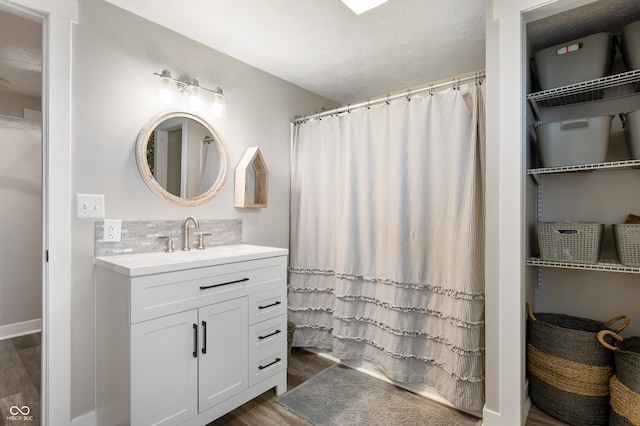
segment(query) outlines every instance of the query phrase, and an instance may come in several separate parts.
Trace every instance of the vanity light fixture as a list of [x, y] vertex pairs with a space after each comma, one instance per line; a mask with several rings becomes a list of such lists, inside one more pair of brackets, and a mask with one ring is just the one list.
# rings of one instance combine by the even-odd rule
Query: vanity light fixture
[[[210, 103], [211, 112], [215, 117], [219, 117], [223, 116], [226, 110], [226, 104], [223, 92], [221, 88], [217, 87], [213, 90], [200, 86], [198, 81], [186, 74], [182, 74], [178, 79], [173, 78], [170, 72], [166, 69], [159, 73], [153, 73], [157, 76], [161, 78], [159, 97], [161, 103], [167, 105], [171, 105], [177, 102], [178, 95], [186, 97], [189, 109], [196, 111], [200, 111], [204, 109], [205, 104]], [[172, 83], [175, 83], [177, 90], [177, 94], [174, 88]]]

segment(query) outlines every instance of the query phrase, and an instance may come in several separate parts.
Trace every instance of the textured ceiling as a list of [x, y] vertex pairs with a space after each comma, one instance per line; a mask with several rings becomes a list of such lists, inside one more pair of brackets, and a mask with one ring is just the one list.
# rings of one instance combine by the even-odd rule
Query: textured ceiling
[[640, 0], [602, 0], [530, 23], [526, 29], [531, 41], [532, 52], [599, 32], [619, 32], [624, 25], [640, 19]]
[[108, 0], [112, 3], [306, 89], [342, 104], [351, 103], [405, 88], [484, 68], [485, 36], [485, 0], [391, 0], [377, 8], [357, 16], [337, 0]]
[[[337, 0], [106, 0], [114, 4], [304, 88], [342, 104], [353, 103], [373, 97], [476, 70], [484, 67], [485, 37], [485, 0], [391, 0], [379, 7], [361, 15], [355, 15]], [[585, 6], [528, 24], [527, 28], [533, 51], [601, 31], [615, 32], [628, 23], [640, 19], [640, 0], [601, 0]], [[42, 62], [41, 43], [41, 25], [0, 11], [0, 90], [35, 96], [40, 95]], [[10, 87], [5, 88], [3, 79], [9, 80]]]
[[0, 92], [5, 91], [39, 98], [42, 86], [42, 69], [41, 24], [4, 12], [0, 9]]

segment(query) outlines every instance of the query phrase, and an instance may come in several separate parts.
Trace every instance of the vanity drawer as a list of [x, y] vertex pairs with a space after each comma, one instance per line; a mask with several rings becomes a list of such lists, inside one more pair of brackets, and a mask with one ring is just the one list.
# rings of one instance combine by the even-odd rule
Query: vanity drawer
[[286, 370], [287, 357], [286, 356], [287, 347], [286, 342], [282, 344], [253, 356], [249, 357], [249, 386], [252, 386], [269, 377], [281, 371]]
[[249, 295], [249, 324], [253, 324], [287, 313], [287, 307], [286, 286], [283, 286], [264, 291]]
[[131, 311], [130, 322], [134, 323], [231, 299], [246, 296], [256, 291], [262, 294], [262, 289], [268, 289], [272, 292], [279, 287], [286, 293], [286, 256], [225, 264], [179, 272], [174, 272], [131, 278], [130, 289], [131, 293], [130, 306]]
[[280, 315], [280, 316], [261, 322], [254, 324], [249, 327], [249, 355], [252, 356], [270, 348], [276, 346], [286, 343], [287, 335], [287, 315]]

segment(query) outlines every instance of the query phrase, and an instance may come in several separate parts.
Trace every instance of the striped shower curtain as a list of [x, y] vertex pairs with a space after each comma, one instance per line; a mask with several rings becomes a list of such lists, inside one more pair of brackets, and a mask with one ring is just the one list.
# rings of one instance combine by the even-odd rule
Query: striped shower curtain
[[427, 385], [437, 390], [455, 406], [472, 411], [481, 411], [484, 399], [484, 85], [468, 84], [460, 87], [385, 103], [318, 120], [311, 120], [294, 126], [292, 148], [290, 258], [289, 279], [289, 319], [296, 324], [293, 346], [327, 349], [340, 359], [356, 359], [370, 362], [395, 381]]

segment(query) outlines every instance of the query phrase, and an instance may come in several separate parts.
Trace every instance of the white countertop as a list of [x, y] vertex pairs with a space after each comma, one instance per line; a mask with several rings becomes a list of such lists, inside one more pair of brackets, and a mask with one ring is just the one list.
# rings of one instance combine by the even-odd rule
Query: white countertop
[[289, 253], [287, 249], [243, 244], [210, 247], [203, 250], [192, 249], [188, 251], [176, 251], [172, 253], [158, 252], [95, 257], [94, 264], [121, 274], [133, 277], [138, 276], [212, 266], [227, 263], [239, 262], [267, 257], [285, 256]]

